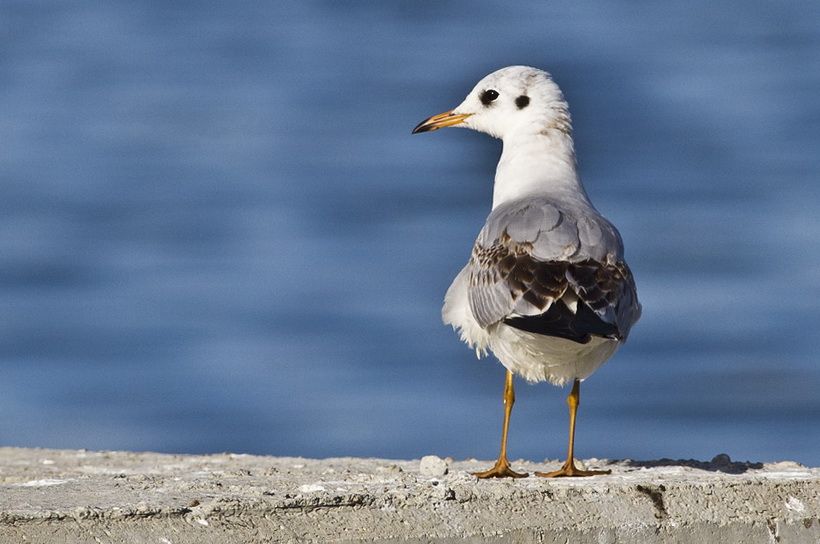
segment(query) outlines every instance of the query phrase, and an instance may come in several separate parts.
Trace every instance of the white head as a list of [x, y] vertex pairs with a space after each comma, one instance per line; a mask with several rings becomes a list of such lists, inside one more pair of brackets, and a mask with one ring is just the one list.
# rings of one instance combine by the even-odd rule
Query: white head
[[549, 131], [556, 130], [568, 136], [571, 132], [571, 123], [567, 104], [560, 89], [547, 72], [535, 68], [523, 66], [511, 66], [495, 71], [478, 82], [462, 103], [452, 110], [429, 118], [418, 125], [412, 133], [432, 131], [449, 126], [459, 126], [483, 132], [503, 140], [510, 137], [542, 134], [549, 135]]
[[501, 69], [483, 78], [455, 109], [428, 118], [414, 129], [412, 133], [427, 132], [450, 126], [459, 126], [483, 132], [504, 141], [504, 148], [496, 170], [493, 198], [493, 208], [509, 200], [530, 194], [548, 194], [583, 200], [588, 200], [577, 173], [570, 116], [563, 94], [547, 72], [534, 68], [522, 66], [514, 66]]

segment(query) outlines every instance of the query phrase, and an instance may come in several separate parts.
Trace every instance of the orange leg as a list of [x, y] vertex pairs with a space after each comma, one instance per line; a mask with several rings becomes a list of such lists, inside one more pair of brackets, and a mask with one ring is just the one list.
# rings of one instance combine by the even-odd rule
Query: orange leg
[[507, 440], [511, 411], [515, 401], [515, 397], [513, 383], [513, 373], [507, 369], [503, 400], [505, 411], [502, 434], [501, 449], [499, 456], [494, 466], [490, 469], [486, 471], [474, 473], [475, 476], [482, 479], [487, 478], [498, 478], [507, 477], [518, 478], [525, 477], [529, 474], [515, 472], [510, 467], [506, 452], [507, 448]]
[[536, 476], [549, 478], [560, 477], [578, 477], [598, 475], [611, 473], [611, 470], [594, 471], [579, 470], [574, 463], [574, 448], [575, 426], [577, 410], [580, 400], [580, 381], [576, 379], [567, 400], [570, 412], [569, 445], [567, 459], [561, 469], [550, 472], [535, 472]]

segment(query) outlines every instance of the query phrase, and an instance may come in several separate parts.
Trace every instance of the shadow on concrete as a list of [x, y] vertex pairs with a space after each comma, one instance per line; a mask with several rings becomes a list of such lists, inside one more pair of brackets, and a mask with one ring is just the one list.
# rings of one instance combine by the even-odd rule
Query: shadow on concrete
[[732, 461], [728, 455], [724, 454], [719, 454], [710, 461], [702, 461], [691, 459], [677, 459], [679, 460], [665, 458], [657, 460], [645, 461], [626, 461], [627, 465], [633, 467], [643, 467], [650, 468], [654, 467], [675, 466], [689, 467], [712, 472], [721, 472], [731, 474], [741, 474], [750, 470], [763, 468], [763, 463], [746, 461], [744, 462]]

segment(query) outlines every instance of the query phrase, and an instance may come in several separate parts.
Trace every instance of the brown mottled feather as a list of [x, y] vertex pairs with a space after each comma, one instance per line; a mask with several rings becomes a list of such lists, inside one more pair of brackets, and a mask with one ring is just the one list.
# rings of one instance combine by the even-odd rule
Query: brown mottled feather
[[[562, 326], [588, 328], [592, 334], [600, 334], [604, 330], [613, 331], [611, 337], [624, 338], [628, 330], [621, 331], [618, 324], [622, 304], [625, 311], [636, 299], [635, 283], [626, 262], [602, 263], [592, 259], [576, 261], [539, 261], [530, 254], [532, 247], [531, 243], [514, 241], [505, 232], [490, 247], [474, 246], [470, 264], [475, 272], [471, 276], [471, 286], [493, 286], [508, 290], [512, 304], [522, 299], [538, 310], [524, 314], [530, 321], [539, 316], [539, 310], [543, 316], [556, 301], [561, 301], [569, 289], [577, 296], [578, 300], [594, 312], [585, 314], [585, 324], [576, 322], [568, 326], [565, 320], [574, 318], [574, 312], [562, 312]], [[512, 311], [505, 318], [521, 317], [520, 313]], [[549, 316], [550, 323], [556, 321], [556, 315], [553, 311]], [[588, 335], [582, 330], [579, 334], [588, 341]], [[589, 315], [600, 323], [590, 323]]]

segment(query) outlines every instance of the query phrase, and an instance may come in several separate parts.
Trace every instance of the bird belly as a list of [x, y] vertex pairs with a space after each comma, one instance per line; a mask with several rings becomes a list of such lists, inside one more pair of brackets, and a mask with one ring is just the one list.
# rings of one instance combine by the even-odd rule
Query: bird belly
[[562, 385], [575, 379], [584, 379], [588, 377], [613, 355], [620, 345], [619, 340], [595, 336], [587, 343], [580, 343], [562, 338], [537, 334], [525, 331], [500, 323], [490, 328], [489, 346], [491, 351], [507, 369], [531, 382], [548, 381], [556, 385]]

